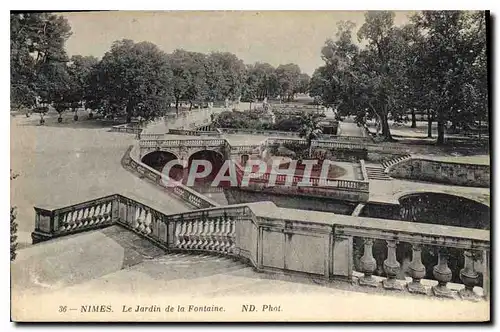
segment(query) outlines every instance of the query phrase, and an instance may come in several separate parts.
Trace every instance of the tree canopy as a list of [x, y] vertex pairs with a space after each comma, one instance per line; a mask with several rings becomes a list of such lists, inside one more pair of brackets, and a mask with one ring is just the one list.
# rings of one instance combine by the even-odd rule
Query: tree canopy
[[392, 139], [388, 121], [392, 117], [396, 122], [409, 112], [426, 111], [436, 113], [438, 126], [438, 143], [444, 142], [444, 125], [449, 121], [454, 123], [487, 119], [487, 75], [486, 52], [485, 14], [481, 12], [451, 11], [425, 11], [415, 14], [408, 23], [402, 26], [394, 26], [394, 13], [387, 11], [366, 12], [364, 24], [357, 30], [358, 44], [353, 41], [355, 25], [349, 22], [339, 22], [337, 31], [336, 40], [327, 40], [321, 52], [325, 64], [316, 70], [311, 79], [310, 93], [326, 105], [335, 107], [343, 114], [358, 114], [361, 119], [367, 113], [381, 123], [382, 135], [387, 141]]

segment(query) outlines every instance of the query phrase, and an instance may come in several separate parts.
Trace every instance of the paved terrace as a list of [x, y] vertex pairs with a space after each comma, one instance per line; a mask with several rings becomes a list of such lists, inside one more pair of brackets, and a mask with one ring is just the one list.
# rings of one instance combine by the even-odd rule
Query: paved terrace
[[[189, 209], [182, 201], [166, 194], [155, 186], [139, 178], [122, 167], [120, 161], [127, 148], [136, 141], [133, 135], [109, 132], [109, 128], [85, 128], [85, 119], [78, 124], [65, 123], [57, 125], [57, 116], [48, 117], [46, 126], [38, 126], [38, 117], [33, 116], [29, 118], [22, 116], [11, 118], [11, 169], [21, 175], [11, 182], [11, 204], [18, 207], [18, 233], [20, 246], [25, 246], [31, 243], [30, 233], [34, 230], [35, 215], [33, 207], [37, 206], [50, 208], [64, 206], [77, 203], [116, 192], [135, 198], [174, 213], [186, 211]], [[70, 122], [71, 114], [67, 114], [65, 119]]]
[[[417, 322], [430, 320], [447, 321], [488, 320], [489, 314], [489, 303], [485, 301], [475, 302], [446, 300], [387, 291], [381, 288], [373, 289], [338, 281], [327, 282], [282, 275], [257, 273], [250, 267], [229, 258], [205, 255], [177, 254], [166, 254], [146, 240], [118, 225], [104, 229], [68, 236], [20, 250], [11, 272], [13, 305], [13, 319], [36, 318], [37, 313], [49, 320], [71, 320], [102, 319], [102, 313], [81, 314], [79, 310], [62, 314], [57, 312], [59, 304], [78, 308], [83, 304], [112, 304], [115, 312], [114, 317], [119, 320], [138, 320], [138, 315], [120, 313], [122, 305], [153, 304], [163, 307], [169, 304], [224, 305], [226, 312], [208, 316], [206, 319], [237, 320], [251, 320], [259, 317], [274, 320], [272, 313], [241, 315], [241, 305], [252, 303], [259, 307], [263, 304], [274, 304], [281, 305], [280, 319], [297, 320], [375, 320], [384, 321], [413, 320]], [[189, 318], [193, 313], [180, 314], [142, 313], [142, 320], [181, 320]], [[197, 319], [205, 319], [198, 313]]]

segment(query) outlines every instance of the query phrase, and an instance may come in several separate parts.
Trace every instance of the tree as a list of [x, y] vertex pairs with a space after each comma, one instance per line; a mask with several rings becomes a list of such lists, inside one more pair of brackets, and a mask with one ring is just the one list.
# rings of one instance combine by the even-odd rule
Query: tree
[[310, 81], [311, 79], [307, 73], [302, 73], [299, 75], [298, 84], [296, 88], [295, 93], [302, 93], [304, 94], [308, 92], [309, 91], [309, 87]]
[[92, 56], [85, 56], [77, 55], [71, 57], [67, 70], [69, 75], [71, 84], [70, 87], [70, 92], [66, 100], [75, 114], [73, 119], [78, 120], [77, 109], [81, 106], [87, 108], [86, 101], [92, 98], [91, 96], [92, 92], [90, 84], [91, 84], [91, 76], [94, 69], [100, 61]]
[[252, 102], [256, 101], [258, 93], [259, 87], [259, 79], [258, 74], [253, 65], [248, 65], [246, 71], [245, 75], [245, 79], [243, 83], [241, 91], [242, 93], [242, 100], [250, 102], [250, 108], [251, 110]]
[[296, 91], [299, 85], [299, 80], [301, 72], [300, 68], [298, 65], [290, 63], [290, 64], [281, 65], [276, 68], [276, 75], [279, 89], [279, 93], [282, 100], [287, 100], [289, 101], [293, 99]]
[[252, 68], [252, 72], [253, 71], [258, 81], [257, 98], [261, 100], [265, 98], [268, 98], [277, 96], [279, 92], [279, 87], [275, 68], [268, 63], [264, 63], [256, 62]]
[[[426, 69], [421, 73], [423, 84], [421, 88], [429, 98], [425, 100], [428, 109], [432, 109], [436, 113], [438, 133], [437, 141], [438, 145], [444, 143], [445, 126], [446, 121], [465, 121], [477, 118], [484, 118], [487, 113], [487, 82], [485, 13], [481, 12], [449, 11], [425, 11], [412, 17], [412, 20], [422, 34], [421, 43], [422, 53], [416, 63]], [[478, 115], [473, 113], [476, 109], [480, 110]]]
[[125, 116], [128, 124], [133, 117], [139, 117], [146, 121], [153, 119], [162, 114], [170, 101], [172, 96], [170, 88], [171, 74], [166, 55], [154, 44], [147, 42], [135, 43], [131, 40], [122, 40], [113, 42], [111, 50], [106, 53], [97, 67], [97, 74], [92, 76], [93, 81], [90, 85], [102, 99], [100, 108], [102, 112]]
[[310, 113], [302, 117], [301, 121], [301, 125], [299, 131], [299, 137], [306, 139], [308, 150], [309, 158], [311, 155], [312, 141], [317, 139], [321, 136], [322, 132], [319, 122], [320, 119], [318, 115]]
[[[390, 129], [388, 123], [388, 116], [392, 106], [396, 103], [395, 92], [397, 82], [394, 82], [394, 78], [399, 69], [395, 70], [391, 67], [399, 65], [398, 59], [393, 57], [395, 48], [394, 45], [401, 46], [395, 42], [396, 33], [394, 33], [393, 23], [395, 14], [389, 11], [370, 11], [365, 14], [365, 22], [358, 32], [358, 37], [359, 41], [366, 40], [368, 44], [363, 54], [366, 62], [369, 62], [371, 66], [370, 85], [366, 91], [367, 102], [370, 108], [377, 116], [382, 126], [382, 136], [387, 140], [392, 140]], [[392, 111], [397, 111], [393, 106]]]
[[206, 57], [205, 65], [206, 71], [206, 77], [209, 99], [213, 101], [216, 100], [235, 99], [241, 96], [243, 86], [245, 78], [245, 74], [246, 68], [244, 63], [234, 54], [227, 52], [213, 52]]
[[51, 71], [54, 65], [64, 64], [67, 60], [64, 44], [71, 34], [71, 29], [67, 21], [64, 17], [48, 13], [15, 13], [10, 15], [11, 26], [11, 106], [16, 107], [22, 107], [31, 108], [37, 106], [39, 101], [52, 94], [48, 89], [46, 71]]
[[176, 110], [178, 111], [179, 104], [181, 100], [186, 100], [190, 102], [190, 107], [191, 109], [194, 100], [209, 99], [209, 96], [207, 82], [206, 61], [206, 57], [203, 53], [190, 52], [180, 49], [182, 50], [176, 50], [171, 54], [168, 55], [168, 62], [172, 72], [172, 76], [173, 96], [175, 100]]

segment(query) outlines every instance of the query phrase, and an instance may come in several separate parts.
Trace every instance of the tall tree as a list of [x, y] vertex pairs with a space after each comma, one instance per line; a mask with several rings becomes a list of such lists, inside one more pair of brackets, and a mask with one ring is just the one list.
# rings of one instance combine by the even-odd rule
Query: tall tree
[[368, 43], [364, 53], [364, 57], [371, 66], [371, 85], [367, 91], [368, 104], [370, 108], [378, 117], [382, 127], [382, 134], [385, 139], [392, 140], [388, 121], [389, 111], [396, 112], [395, 108], [391, 108], [395, 102], [394, 95], [395, 89], [394, 74], [398, 70], [391, 70], [391, 66], [397, 65], [397, 59], [393, 59], [394, 33], [393, 25], [395, 13], [388, 11], [370, 11], [365, 14], [365, 22], [358, 32], [358, 39], [367, 41]]
[[[71, 29], [66, 19], [61, 16], [49, 13], [16, 13], [10, 15], [11, 27], [11, 101], [12, 107], [20, 107], [31, 108], [36, 106], [40, 97], [45, 98], [52, 93], [47, 85], [47, 74], [54, 71], [54, 67], [64, 63], [68, 61], [64, 46], [65, 42], [71, 34]], [[60, 67], [55, 70], [60, 72]]]
[[278, 83], [279, 89], [279, 93], [282, 100], [292, 100], [299, 84], [299, 79], [301, 72], [300, 68], [297, 64], [290, 63], [289, 64], [281, 65], [276, 68], [276, 75]]
[[430, 98], [426, 99], [428, 108], [436, 111], [438, 132], [437, 143], [442, 144], [445, 140], [445, 125], [447, 121], [459, 119], [463, 121], [475, 119], [474, 110], [479, 108], [483, 118], [487, 111], [487, 89], [485, 12], [450, 11], [425, 11], [416, 15], [412, 19], [424, 37], [421, 46], [423, 51], [417, 63], [427, 69], [421, 73], [424, 83], [421, 87]]
[[191, 52], [180, 49], [168, 55], [168, 60], [172, 73], [172, 80], [173, 94], [177, 111], [181, 100], [190, 101], [190, 109], [194, 101], [199, 100], [203, 100], [213, 98], [217, 94], [210, 96], [207, 84], [207, 72], [206, 57], [203, 53]]
[[161, 115], [165, 110], [171, 99], [171, 74], [165, 53], [152, 43], [146, 42], [135, 43], [130, 40], [115, 41], [110, 50], [104, 56], [98, 66], [97, 75], [92, 76], [95, 81], [91, 84], [103, 98], [102, 103], [106, 106], [102, 111], [126, 116], [127, 122], [130, 122], [132, 117], [140, 117], [147, 121]]
[[206, 76], [209, 96], [213, 100], [235, 99], [241, 96], [242, 89], [245, 77], [245, 73], [246, 67], [242, 60], [232, 53], [226, 52], [213, 52], [206, 57]]

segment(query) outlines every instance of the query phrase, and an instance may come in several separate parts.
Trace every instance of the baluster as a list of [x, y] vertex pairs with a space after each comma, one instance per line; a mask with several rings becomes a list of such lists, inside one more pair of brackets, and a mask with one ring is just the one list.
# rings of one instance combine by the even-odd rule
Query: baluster
[[200, 221], [195, 219], [194, 221], [193, 219], [193, 225], [192, 238], [193, 240], [192, 249], [198, 249], [198, 248], [200, 244], [200, 234], [201, 228]]
[[95, 221], [94, 216], [95, 212], [95, 208], [96, 207], [92, 206], [89, 211], [89, 213], [88, 217], [89, 223], [87, 224], [91, 225], [94, 224]]
[[72, 216], [70, 221], [68, 230], [72, 230], [76, 227], [76, 223], [78, 212], [77, 210], [72, 212]]
[[223, 238], [223, 245], [222, 249], [224, 253], [229, 253], [230, 243], [229, 237], [230, 229], [230, 223], [229, 218], [226, 214], [224, 217], [223, 224], [223, 230], [222, 234]]
[[68, 212], [63, 215], [61, 225], [59, 229], [61, 230], [59, 231], [66, 231], [68, 227], [69, 220], [71, 219], [71, 212]]
[[131, 225], [133, 229], [135, 229], [139, 226], [139, 222], [141, 210], [140, 208], [136, 206], [135, 211], [135, 215], [132, 221], [132, 223]]
[[105, 206], [104, 204], [100, 204], [99, 207], [99, 214], [97, 216], [98, 220], [97, 218], [97, 223], [101, 223], [103, 221], [103, 217], [105, 212]]
[[363, 277], [359, 279], [359, 285], [364, 286], [377, 287], [377, 280], [373, 277], [373, 273], [376, 269], [377, 265], [375, 258], [373, 256], [373, 239], [368, 238], [364, 238], [364, 251], [363, 255], [360, 260], [360, 270], [364, 273]]
[[83, 221], [83, 226], [87, 226], [89, 222], [88, 216], [89, 214], [89, 209], [87, 206], [84, 211], [83, 216], [82, 223]]
[[458, 292], [462, 299], [474, 301], [479, 301], [478, 297], [473, 290], [474, 286], [478, 285], [479, 281], [479, 275], [475, 269], [474, 264], [474, 252], [470, 250], [464, 250], [464, 268], [460, 270], [460, 279], [466, 287]]
[[213, 218], [209, 218], [208, 224], [209, 224], [208, 234], [208, 238], [209, 242], [207, 248], [209, 250], [213, 250], [214, 244], [215, 243], [214, 230], [215, 225], [214, 224], [214, 220]]
[[208, 248], [209, 242], [209, 223], [205, 215], [202, 220], [203, 228], [201, 236], [202, 242], [200, 246], [201, 251], [202, 250], [206, 250]]
[[183, 220], [179, 221], [181, 225], [180, 239], [181, 241], [179, 247], [179, 248], [184, 249], [186, 248], [187, 239], [186, 238], [187, 226], [187, 222]]
[[400, 270], [400, 264], [396, 258], [396, 250], [397, 242], [394, 240], [387, 240], [387, 246], [388, 254], [386, 259], [383, 264], [384, 271], [386, 274], [386, 278], [383, 282], [383, 286], [385, 289], [396, 290], [403, 290], [402, 285], [397, 281], [396, 277]]
[[229, 244], [230, 244], [228, 252], [232, 254], [236, 254], [235, 235], [236, 234], [235, 227], [236, 226], [234, 218], [229, 218], [229, 229], [230, 227], [229, 234]]
[[425, 267], [422, 262], [421, 257], [421, 251], [422, 249], [420, 244], [412, 244], [412, 260], [408, 267], [410, 276], [412, 277], [412, 282], [408, 283], [407, 286], [408, 291], [411, 293], [427, 294], [426, 288], [422, 285], [420, 281], [425, 277], [426, 271]]
[[147, 212], [144, 208], [140, 208], [141, 212], [139, 217], [138, 220], [138, 231], [144, 233], [146, 228], [145, 222], [146, 220]]
[[221, 218], [217, 218], [216, 216], [215, 220], [214, 235], [215, 244], [214, 242], [213, 249], [219, 252], [221, 244], [220, 240], [221, 240], [220, 234], [221, 228]]
[[447, 283], [451, 281], [452, 277], [452, 272], [448, 265], [448, 253], [445, 247], [438, 250], [438, 261], [437, 265], [433, 267], [433, 274], [434, 278], [438, 281], [438, 285], [431, 288], [435, 296], [453, 298], [453, 294], [452, 294], [451, 290], [446, 287]]
[[149, 210], [147, 213], [146, 211], [146, 216], [144, 222], [144, 228], [143, 232], [147, 234], [150, 234], [152, 231], [151, 226], [152, 222], [151, 213]]
[[217, 230], [216, 235], [217, 239], [216, 250], [222, 252], [224, 251], [224, 228], [223, 230], [224, 224], [224, 218], [225, 217], [221, 216], [217, 219]]
[[92, 223], [95, 224], [98, 222], [98, 216], [100, 213], [100, 206], [97, 206], [94, 212], [92, 219], [93, 220]]
[[106, 206], [103, 216], [104, 220], [104, 222], [108, 222], [111, 221], [111, 214], [112, 204], [110, 201]]
[[192, 238], [193, 230], [193, 222], [191, 221], [186, 221], [187, 227], [187, 229], [185, 235], [186, 239], [185, 248], [187, 249], [191, 249], [193, 244]]
[[83, 217], [84, 209], [80, 209], [78, 212], [77, 221], [75, 227], [78, 228], [79, 228], [83, 226]]
[[174, 247], [176, 248], [180, 248], [181, 240], [181, 224], [180, 222], [176, 222], [175, 225], [175, 231], [174, 240], [175, 242]]

